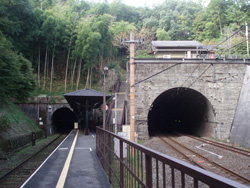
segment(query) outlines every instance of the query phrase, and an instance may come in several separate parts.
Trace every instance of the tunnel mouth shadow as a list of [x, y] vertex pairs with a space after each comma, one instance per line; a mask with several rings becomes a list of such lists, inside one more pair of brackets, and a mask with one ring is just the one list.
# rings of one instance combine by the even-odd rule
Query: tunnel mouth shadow
[[213, 107], [209, 101], [205, 96], [198, 92], [194, 90], [189, 88], [180, 87], [170, 89], [164, 92], [157, 97], [152, 104], [148, 114], [148, 128], [149, 136], [165, 135], [169, 135], [186, 134], [197, 136], [214, 136], [214, 129], [213, 127], [215, 123], [215, 115]]
[[69, 133], [73, 128], [74, 130], [74, 123], [77, 122], [77, 118], [74, 112], [70, 110], [70, 109], [66, 107], [64, 107], [57, 109], [52, 115], [51, 120], [54, 131], [52, 132], [61, 133]]

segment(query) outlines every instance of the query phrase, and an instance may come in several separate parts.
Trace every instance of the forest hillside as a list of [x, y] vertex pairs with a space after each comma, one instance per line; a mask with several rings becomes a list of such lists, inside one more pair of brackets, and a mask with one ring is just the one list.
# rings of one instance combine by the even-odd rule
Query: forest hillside
[[[160, 5], [151, 7], [134, 7], [126, 5], [120, 0], [115, 0], [110, 4], [104, 0], [97, 3], [81, 0], [0, 0], [0, 98], [14, 98], [18, 100], [23, 100], [30, 96], [42, 94], [53, 95], [61, 95], [67, 92], [85, 88], [93, 88], [101, 91], [102, 79], [102, 71], [104, 66], [108, 66], [112, 74], [122, 75], [126, 67], [128, 47], [119, 41], [128, 40], [130, 31], [135, 31], [137, 39], [145, 39], [145, 44], [137, 48], [137, 57], [148, 57], [151, 47], [151, 40], [196, 40], [205, 44], [215, 45], [220, 43], [228, 48], [245, 40], [245, 30], [241, 30], [235, 34], [234, 33], [250, 22], [250, 2], [246, 0], [213, 0], [205, 7], [199, 1], [185, 0], [166, 0]], [[231, 50], [231, 54], [246, 56], [246, 44], [242, 43]], [[230, 36], [230, 42], [222, 43]], [[224, 49], [221, 53], [228, 53]]]

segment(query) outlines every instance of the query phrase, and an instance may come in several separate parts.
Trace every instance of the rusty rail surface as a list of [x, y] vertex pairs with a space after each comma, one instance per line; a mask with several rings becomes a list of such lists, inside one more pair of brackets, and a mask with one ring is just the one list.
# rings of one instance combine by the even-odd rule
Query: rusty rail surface
[[120, 137], [113, 133], [98, 127], [96, 130], [96, 153], [108, 177], [110, 183], [112, 187], [129, 188], [134, 188], [173, 187], [192, 187], [196, 188], [200, 187], [225, 188], [233, 188], [240, 187], [245, 188], [249, 187], [199, 168], [174, 158], [148, 148], [142, 145], [132, 142], [127, 139]]
[[221, 148], [232, 152], [236, 152], [237, 153], [245, 156], [250, 157], [250, 151], [248, 151], [248, 150], [235, 147], [231, 146], [232, 145], [227, 145], [223, 143], [217, 142], [212, 140], [204, 139], [206, 138], [197, 137], [189, 135], [185, 135], [191, 138], [205, 143]]
[[[217, 162], [214, 161], [200, 154], [193, 150], [178, 142], [172, 138], [168, 137], [159, 137], [164, 143], [170, 146], [175, 150], [180, 152], [181, 150], [176, 148], [174, 148], [170, 143], [171, 143], [175, 143], [173, 144], [177, 145], [182, 148], [182, 152], [183, 151], [188, 151], [193, 154], [193, 155], [198, 157], [202, 159], [208, 163], [212, 165], [210, 166], [214, 166], [219, 169], [228, 174], [236, 179], [236, 181], [239, 180], [243, 182], [241, 183], [245, 183], [249, 185], [250, 185], [250, 180], [247, 178], [225, 167]], [[193, 159], [189, 159], [192, 163], [193, 161], [195, 165], [206, 170], [206, 168], [205, 168], [194, 161], [191, 160]], [[185, 155], [187, 154], [182, 153], [184, 156], [189, 157]], [[170, 142], [169, 144], [169, 140]]]

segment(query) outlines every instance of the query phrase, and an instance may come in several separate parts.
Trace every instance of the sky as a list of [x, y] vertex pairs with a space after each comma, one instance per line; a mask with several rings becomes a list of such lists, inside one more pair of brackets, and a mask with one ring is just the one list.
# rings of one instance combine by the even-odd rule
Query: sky
[[[122, 2], [128, 5], [136, 7], [145, 6], [145, 5], [149, 7], [152, 7], [154, 5], [160, 4], [164, 2], [166, 0], [122, 0]], [[209, 4], [210, 0], [194, 0], [192, 1], [196, 1], [198, 2], [203, 1], [204, 5], [208, 6], [207, 5]], [[110, 3], [114, 0], [108, 0], [109, 4]]]

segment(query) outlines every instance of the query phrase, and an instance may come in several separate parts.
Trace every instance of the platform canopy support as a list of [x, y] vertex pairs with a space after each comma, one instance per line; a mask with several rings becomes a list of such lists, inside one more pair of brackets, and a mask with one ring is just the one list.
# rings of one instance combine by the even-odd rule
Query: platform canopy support
[[[78, 123], [80, 124], [80, 129], [86, 128], [85, 129], [85, 134], [88, 135], [88, 128], [89, 130], [88, 120], [89, 110], [97, 108], [103, 103], [103, 93], [101, 92], [90, 89], [82, 89], [84, 90], [80, 90], [73, 92], [65, 94], [64, 95], [65, 98], [76, 115], [78, 119]], [[106, 100], [108, 100], [111, 96], [112, 95], [106, 95]], [[81, 125], [83, 121], [84, 118], [85, 120], [84, 126]]]

